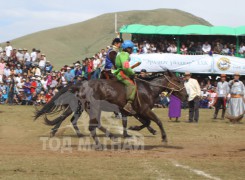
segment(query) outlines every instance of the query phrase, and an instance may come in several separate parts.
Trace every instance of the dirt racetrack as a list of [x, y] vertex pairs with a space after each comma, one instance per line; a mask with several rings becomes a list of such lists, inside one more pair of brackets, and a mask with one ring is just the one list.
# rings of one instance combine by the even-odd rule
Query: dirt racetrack
[[[83, 138], [78, 138], [71, 127], [69, 120], [66, 120], [62, 127], [58, 137], [49, 138], [49, 132], [51, 128], [43, 124], [43, 120], [39, 119], [34, 122], [32, 117], [35, 108], [26, 106], [14, 106], [0, 105], [0, 126], [0, 179], [62, 179], [66, 180], [71, 179], [196, 179], [212, 179], [241, 180], [245, 179], [245, 123], [233, 125], [225, 121], [220, 120], [214, 121], [211, 118], [214, 110], [201, 110], [200, 115], [200, 123], [196, 124], [192, 124], [186, 123], [188, 110], [182, 110], [181, 123], [168, 122], [167, 113], [166, 109], [154, 109], [162, 121], [168, 136], [168, 145], [162, 145], [159, 130], [156, 125], [152, 123], [152, 125], [158, 132], [156, 136], [150, 134], [146, 129], [140, 132], [135, 132], [129, 131], [129, 134], [134, 135], [130, 140], [124, 140], [119, 136], [116, 141], [112, 141], [99, 132], [100, 141], [105, 145], [105, 149], [101, 151], [94, 150], [92, 146], [93, 142], [90, 137], [87, 128], [87, 123], [88, 119], [86, 113], [79, 119], [79, 126], [85, 135]], [[112, 127], [110, 130], [116, 134], [121, 134], [121, 121], [110, 117], [111, 113], [104, 113], [102, 123], [107, 127]], [[140, 123], [133, 118], [129, 118], [129, 125], [139, 125]], [[110, 119], [109, 122], [105, 119]]]

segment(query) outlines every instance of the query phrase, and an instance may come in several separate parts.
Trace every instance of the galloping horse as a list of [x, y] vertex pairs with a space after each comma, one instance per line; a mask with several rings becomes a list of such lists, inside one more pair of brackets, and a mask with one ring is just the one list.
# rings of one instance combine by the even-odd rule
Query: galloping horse
[[[78, 137], [83, 137], [83, 135], [80, 131], [77, 125], [77, 122], [84, 110], [84, 109], [81, 103], [78, 98], [76, 98], [75, 94], [72, 93], [68, 91], [72, 84], [69, 85], [63, 88], [45, 105], [43, 107], [41, 110], [37, 110], [36, 116], [36, 120], [39, 116], [45, 115], [44, 120], [46, 125], [51, 126], [55, 126], [51, 129], [50, 136], [55, 136], [55, 135], [62, 123], [66, 118], [72, 114], [73, 114], [72, 118], [70, 120], [75, 130]], [[129, 137], [129, 136], [127, 132], [127, 117], [123, 115], [122, 119], [123, 129], [123, 136], [125, 137]], [[108, 104], [104, 106], [101, 106], [101, 111], [114, 112], [119, 112], [119, 109], [117, 108], [110, 107], [110, 104]], [[52, 120], [48, 120], [47, 114], [54, 114], [58, 112], [63, 112], [58, 117]], [[156, 132], [152, 127], [148, 126], [147, 129], [155, 136]], [[139, 120], [142, 124], [145, 122], [142, 118], [135, 116], [135, 118]], [[101, 130], [104, 130], [106, 128], [101, 127]], [[81, 84], [87, 81], [82, 81]], [[132, 129], [134, 129], [133, 126]]]
[[[125, 88], [123, 84], [119, 82], [110, 80], [90, 80], [90, 81], [71, 87], [71, 91], [75, 93], [88, 113], [90, 117], [89, 131], [90, 131], [92, 136], [96, 143], [96, 146], [100, 144], [96, 134], [96, 128], [101, 129], [100, 121], [101, 111], [101, 106], [104, 106], [106, 103], [118, 108], [123, 114], [127, 114], [127, 112], [123, 111], [123, 108], [126, 103], [126, 93]], [[140, 130], [150, 125], [150, 122], [153, 121], [157, 124], [161, 132], [162, 140], [163, 142], [167, 142], [167, 136], [160, 120], [157, 116], [152, 110], [155, 100], [159, 95], [162, 91], [166, 90], [170, 91], [176, 96], [183, 101], [187, 99], [187, 93], [184, 86], [184, 83], [172, 73], [170, 71], [166, 71], [164, 75], [147, 82], [140, 80], [135, 80], [138, 89], [137, 93], [137, 97], [132, 104], [134, 109], [136, 112], [136, 116], [143, 119], [144, 123], [142, 126], [133, 128], [136, 130]]]

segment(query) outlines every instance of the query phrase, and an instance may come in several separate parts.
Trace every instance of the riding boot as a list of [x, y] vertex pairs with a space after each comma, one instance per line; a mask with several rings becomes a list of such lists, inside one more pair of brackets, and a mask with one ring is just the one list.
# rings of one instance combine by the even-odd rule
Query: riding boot
[[222, 115], [221, 120], [224, 120], [225, 118], [225, 114], [226, 110], [224, 109], [222, 109]]
[[127, 103], [124, 107], [123, 109], [133, 115], [134, 115], [137, 113], [133, 110], [132, 105], [130, 102], [127, 102]]

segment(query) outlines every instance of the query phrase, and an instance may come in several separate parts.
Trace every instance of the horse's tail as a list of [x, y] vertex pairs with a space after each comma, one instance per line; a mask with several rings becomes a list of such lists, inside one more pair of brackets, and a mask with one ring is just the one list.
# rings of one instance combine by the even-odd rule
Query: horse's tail
[[56, 93], [54, 97], [46, 104], [39, 110], [37, 108], [35, 113], [34, 120], [35, 120], [44, 115], [50, 113], [54, 113], [58, 111], [60, 106], [57, 106], [55, 103], [55, 102], [58, 98], [69, 90], [70, 90], [73, 85], [74, 84], [69, 84], [69, 85], [61, 89], [60, 90], [58, 93]]
[[71, 109], [68, 104], [67, 106], [63, 113], [58, 117], [52, 120], [48, 119], [47, 115], [45, 114], [44, 120], [45, 124], [49, 126], [53, 126], [61, 122], [65, 119], [70, 115], [72, 114], [72, 110]]

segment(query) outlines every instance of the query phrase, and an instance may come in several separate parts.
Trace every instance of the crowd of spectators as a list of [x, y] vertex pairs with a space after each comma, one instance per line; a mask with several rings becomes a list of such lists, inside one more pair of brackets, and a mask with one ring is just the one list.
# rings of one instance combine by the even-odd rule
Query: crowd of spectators
[[[235, 43], [225, 42], [225, 41], [221, 39], [216, 39], [218, 40], [210, 41], [195, 41], [187, 40], [181, 43], [180, 46], [180, 54], [186, 55], [188, 54], [195, 55], [210, 54], [208, 55], [217, 54], [235, 56], [237, 52]], [[134, 53], [146, 54], [149, 53], [172, 53], [176, 54], [178, 50], [176, 40], [172, 40], [168, 39], [160, 40], [158, 39], [157, 41], [153, 39], [154, 40], [134, 40], [136, 47], [135, 45]], [[241, 42], [239, 50], [238, 48], [238, 53], [240, 57], [245, 57], [245, 44]]]
[[[12, 47], [11, 42], [6, 42], [6, 46], [2, 47], [0, 45], [0, 104], [16, 104], [29, 105], [34, 104], [38, 105], [47, 103], [55, 94], [59, 88], [63, 87], [70, 83], [75, 83], [78, 81], [93, 79], [98, 79], [105, 64], [106, 54], [110, 47], [109, 46], [94, 55], [93, 57], [87, 58], [81, 61], [77, 61], [70, 65], [65, 65], [59, 70], [55, 70], [52, 64], [46, 56], [41, 50], [34, 48], [31, 50]], [[227, 43], [226, 44], [219, 40], [218, 40], [210, 44], [206, 41], [205, 43], [188, 41], [182, 45], [180, 50], [182, 54], [208, 54], [213, 53], [231, 55], [236, 55], [235, 45]], [[135, 42], [135, 48], [133, 49], [133, 53], [177, 53], [177, 48], [174, 42], [165, 40], [163, 41], [159, 40], [156, 44], [156, 42], [145, 41]], [[215, 82], [212, 87], [207, 81], [204, 88], [204, 83], [200, 82], [203, 93], [201, 98], [200, 107], [205, 108], [211, 108], [215, 97]], [[161, 94], [159, 103], [157, 104], [161, 107], [168, 107], [168, 100], [164, 94]], [[239, 51], [241, 55], [245, 55], [245, 46], [242, 42]]]
[[55, 94], [58, 90], [60, 88], [65, 86], [69, 83], [74, 83], [78, 81], [82, 81], [84, 79], [94, 79], [99, 78], [101, 70], [103, 66], [107, 50], [103, 49], [92, 57], [86, 59], [82, 61], [77, 61], [70, 65], [66, 65], [59, 70], [54, 70], [54, 66], [52, 64], [41, 50], [34, 48], [30, 51], [25, 48], [13, 48], [9, 40], [4, 47], [0, 47], [0, 104], [7, 104], [11, 105], [15, 104], [28, 105], [39, 105], [47, 103]]

